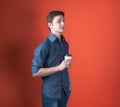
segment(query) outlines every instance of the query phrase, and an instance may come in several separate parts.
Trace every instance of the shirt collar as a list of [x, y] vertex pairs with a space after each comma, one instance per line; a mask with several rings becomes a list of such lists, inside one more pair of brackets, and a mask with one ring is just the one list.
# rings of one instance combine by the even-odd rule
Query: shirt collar
[[[47, 37], [50, 39], [51, 43], [52, 42], [58, 41], [58, 39], [53, 33], [49, 33], [51, 34]], [[65, 39], [63, 35], [61, 35], [61, 41], [65, 41]]]

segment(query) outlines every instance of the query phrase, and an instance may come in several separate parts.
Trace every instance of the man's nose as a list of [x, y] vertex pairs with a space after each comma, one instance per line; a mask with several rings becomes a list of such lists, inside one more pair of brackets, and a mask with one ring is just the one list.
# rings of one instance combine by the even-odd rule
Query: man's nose
[[66, 23], [62, 22], [60, 23], [63, 25]]

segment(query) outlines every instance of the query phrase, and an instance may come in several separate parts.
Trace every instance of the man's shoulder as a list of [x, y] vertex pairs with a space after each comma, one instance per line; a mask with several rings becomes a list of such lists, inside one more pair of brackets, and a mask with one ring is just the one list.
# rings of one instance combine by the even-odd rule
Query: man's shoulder
[[38, 44], [38, 45], [34, 50], [34, 54], [39, 53], [40, 53], [40, 51], [48, 50], [50, 47], [50, 42], [48, 38], [45, 39]]
[[50, 42], [48, 38], [45, 39], [38, 44], [37, 48], [44, 47], [45, 47], [50, 44]]

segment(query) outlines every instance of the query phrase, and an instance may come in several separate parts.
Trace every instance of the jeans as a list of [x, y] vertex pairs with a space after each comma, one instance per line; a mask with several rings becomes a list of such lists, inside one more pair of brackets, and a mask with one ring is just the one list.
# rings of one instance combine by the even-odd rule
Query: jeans
[[61, 99], [54, 99], [56, 98], [53, 99], [49, 98], [46, 96], [42, 94], [42, 107], [67, 107], [67, 103], [70, 95], [70, 91], [66, 96], [65, 93], [63, 94]]

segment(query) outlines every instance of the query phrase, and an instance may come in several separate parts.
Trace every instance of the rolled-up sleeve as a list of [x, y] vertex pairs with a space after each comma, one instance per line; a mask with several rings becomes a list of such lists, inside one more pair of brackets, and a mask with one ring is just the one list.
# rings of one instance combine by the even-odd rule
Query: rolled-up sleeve
[[32, 60], [32, 74], [36, 74], [34, 73], [38, 72], [39, 69], [44, 67], [44, 64], [46, 59], [47, 51], [47, 46], [46, 48], [45, 44], [41, 44], [41, 45], [37, 47], [34, 51], [34, 56]]
[[39, 65], [39, 64], [37, 60], [39, 58], [36, 56], [35, 55], [32, 61], [32, 74], [34, 74], [43, 66]]

